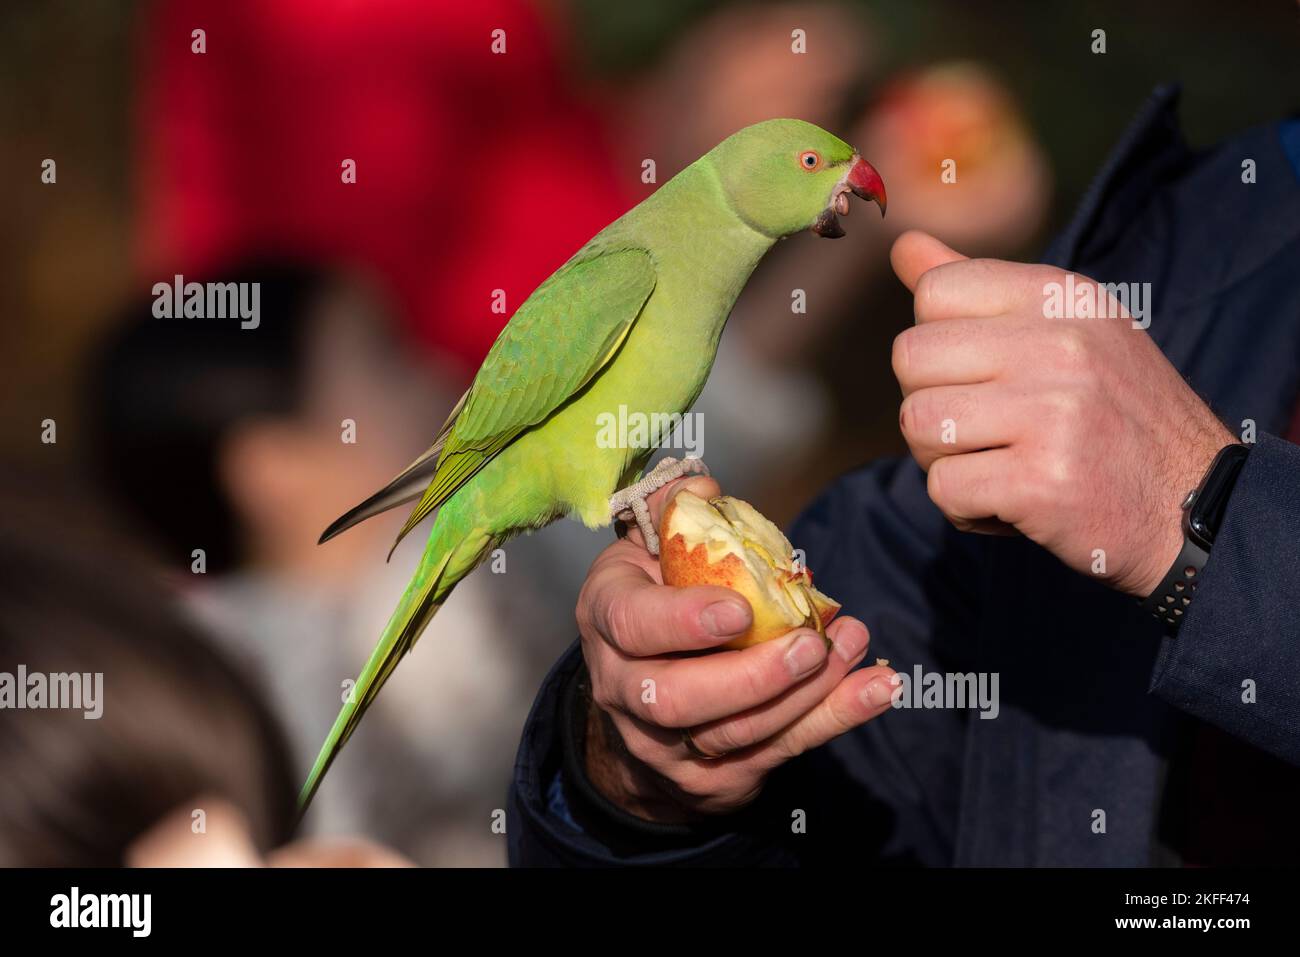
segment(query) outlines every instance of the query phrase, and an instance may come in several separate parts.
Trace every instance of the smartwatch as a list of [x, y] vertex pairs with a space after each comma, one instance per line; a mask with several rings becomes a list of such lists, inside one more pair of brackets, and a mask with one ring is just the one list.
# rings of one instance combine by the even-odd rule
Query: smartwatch
[[1171, 633], [1176, 633], [1195, 594], [1199, 574], [1203, 571], [1226, 512], [1229, 499], [1249, 451], [1249, 446], [1233, 443], [1220, 450], [1197, 488], [1188, 494], [1182, 505], [1184, 540], [1181, 551], [1167, 574], [1151, 595], [1142, 602], [1142, 606], [1163, 622]]

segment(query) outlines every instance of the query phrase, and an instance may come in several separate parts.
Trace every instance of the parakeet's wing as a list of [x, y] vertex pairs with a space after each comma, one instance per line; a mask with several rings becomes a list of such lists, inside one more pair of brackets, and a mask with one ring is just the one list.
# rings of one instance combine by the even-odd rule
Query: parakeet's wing
[[534, 291], [499, 335], [457, 411], [448, 420], [439, 441], [388, 486], [331, 525], [331, 534], [414, 497], [409, 492], [411, 483], [432, 472], [432, 478], [397, 538], [397, 542], [521, 433], [543, 421], [595, 378], [618, 350], [654, 288], [657, 279], [652, 256], [643, 249], [626, 247], [579, 254]]
[[644, 249], [624, 248], [575, 259], [543, 283], [521, 306], [495, 342], [471, 386], [463, 408], [443, 446], [434, 478], [398, 535], [398, 541], [523, 431], [540, 423], [593, 380], [617, 352], [654, 288], [657, 278], [652, 258]]

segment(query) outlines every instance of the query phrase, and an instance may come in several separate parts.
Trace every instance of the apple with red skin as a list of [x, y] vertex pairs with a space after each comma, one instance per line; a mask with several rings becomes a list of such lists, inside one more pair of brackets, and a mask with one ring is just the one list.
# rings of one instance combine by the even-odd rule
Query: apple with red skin
[[801, 626], [812, 628], [824, 636], [826, 627], [842, 606], [813, 587], [811, 573], [794, 554], [794, 549], [778, 528], [748, 503], [727, 495], [706, 500], [683, 489], [668, 504], [662, 517], [660, 532], [660, 565], [664, 584], [679, 587], [710, 585], [727, 587], [747, 599], [753, 611], [753, 623], [746, 632], [726, 644], [725, 648], [738, 649], [778, 638]]

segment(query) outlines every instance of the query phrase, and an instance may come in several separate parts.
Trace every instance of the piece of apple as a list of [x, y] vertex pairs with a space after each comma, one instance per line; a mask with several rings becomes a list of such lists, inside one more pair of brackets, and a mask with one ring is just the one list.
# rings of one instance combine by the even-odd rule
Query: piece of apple
[[810, 627], [825, 637], [825, 629], [842, 606], [813, 587], [810, 571], [795, 559], [793, 547], [776, 526], [745, 501], [728, 496], [705, 500], [683, 489], [666, 506], [660, 529], [660, 565], [664, 583], [673, 586], [716, 585], [729, 588], [746, 598], [753, 609], [753, 623], [749, 630], [723, 646], [734, 650], [777, 638], [799, 627]]

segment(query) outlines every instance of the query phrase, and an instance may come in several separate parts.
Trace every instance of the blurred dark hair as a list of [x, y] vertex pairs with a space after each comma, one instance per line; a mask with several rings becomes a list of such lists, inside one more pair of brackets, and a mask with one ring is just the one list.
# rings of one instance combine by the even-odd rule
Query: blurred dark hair
[[208, 572], [221, 573], [239, 564], [244, 556], [241, 532], [217, 471], [222, 440], [238, 422], [256, 417], [289, 415], [299, 410], [303, 388], [305, 344], [319, 302], [330, 281], [325, 271], [299, 265], [249, 262], [206, 277], [185, 277], [185, 281], [260, 282], [260, 324], [245, 330], [238, 319], [155, 318], [153, 296], [128, 305], [91, 357], [86, 398], [91, 454], [90, 468], [101, 491], [130, 518], [143, 535], [177, 560], [199, 546], [205, 550]]
[[0, 709], [0, 866], [120, 866], [128, 845], [169, 811], [202, 796], [225, 798], [246, 816], [254, 842], [263, 850], [282, 844], [293, 832], [295, 815], [294, 771], [283, 734], [253, 685], [184, 619], [149, 567], [83, 513], [76, 500], [57, 498], [52, 508], [0, 487], [0, 671], [15, 675], [20, 664], [30, 673], [103, 673], [101, 718], [88, 720], [80, 709]]

